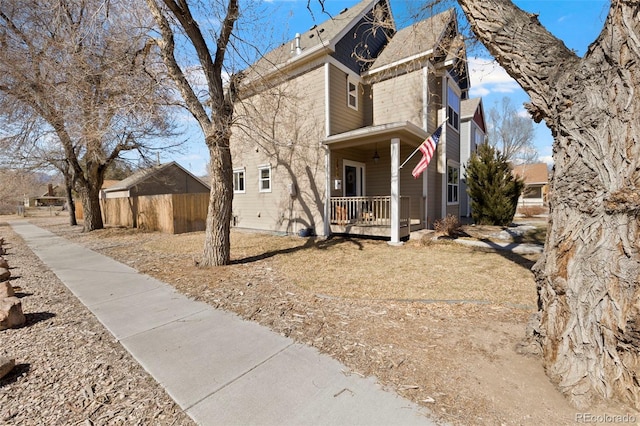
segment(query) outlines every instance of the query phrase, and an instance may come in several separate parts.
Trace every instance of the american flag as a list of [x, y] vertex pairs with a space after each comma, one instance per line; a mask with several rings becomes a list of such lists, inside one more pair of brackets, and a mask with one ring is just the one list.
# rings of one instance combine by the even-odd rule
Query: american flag
[[433, 134], [424, 141], [418, 149], [423, 153], [423, 157], [412, 171], [412, 175], [417, 179], [427, 168], [430, 161], [432, 157], [435, 152], [437, 145], [441, 136], [442, 126], [440, 126]]

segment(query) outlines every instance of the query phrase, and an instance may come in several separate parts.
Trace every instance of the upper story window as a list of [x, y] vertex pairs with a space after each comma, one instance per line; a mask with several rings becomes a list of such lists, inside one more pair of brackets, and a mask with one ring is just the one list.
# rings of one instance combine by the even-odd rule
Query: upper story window
[[460, 121], [459, 117], [460, 113], [460, 97], [456, 91], [450, 86], [448, 86], [447, 107], [448, 122], [450, 126], [459, 131]]
[[269, 165], [258, 166], [259, 186], [259, 192], [271, 192], [272, 185], [271, 184], [271, 166]]
[[474, 134], [475, 138], [474, 143], [475, 141], [476, 150], [479, 145], [483, 144], [485, 140], [485, 136], [483, 132], [476, 125]]
[[234, 193], [245, 193], [245, 169], [243, 168], [233, 169], [233, 185]]
[[358, 110], [358, 98], [357, 87], [358, 87], [357, 83], [347, 77], [347, 98], [348, 106], [353, 109]]

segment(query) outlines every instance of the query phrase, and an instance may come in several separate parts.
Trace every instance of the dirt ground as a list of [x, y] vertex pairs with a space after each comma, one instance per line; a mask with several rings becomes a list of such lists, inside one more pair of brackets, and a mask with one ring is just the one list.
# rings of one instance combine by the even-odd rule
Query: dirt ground
[[[536, 256], [514, 256], [465, 247], [449, 242], [411, 241], [397, 249], [381, 241], [334, 238], [326, 240], [251, 234], [234, 231], [232, 235], [232, 266], [206, 269], [197, 266], [203, 239], [202, 233], [171, 235], [127, 229], [110, 229], [81, 233], [81, 227], [70, 228], [63, 218], [29, 219], [39, 225], [169, 283], [185, 294], [269, 327], [285, 336], [315, 347], [341, 361], [356, 374], [375, 377], [386, 387], [430, 409], [435, 420], [460, 425], [559, 425], [576, 423], [584, 412], [572, 408], [545, 375], [540, 358], [518, 354], [515, 348], [525, 335], [525, 327], [535, 307], [535, 285], [530, 269]], [[636, 414], [621, 406], [597, 406], [587, 411], [592, 415]]]

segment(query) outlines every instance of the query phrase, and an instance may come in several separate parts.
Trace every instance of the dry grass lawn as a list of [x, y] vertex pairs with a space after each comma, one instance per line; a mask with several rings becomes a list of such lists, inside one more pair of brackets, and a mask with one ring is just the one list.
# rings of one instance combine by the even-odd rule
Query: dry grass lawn
[[[232, 231], [232, 263], [245, 264], [262, 259], [272, 258], [273, 266], [295, 285], [320, 295], [357, 299], [445, 301], [464, 301], [483, 302], [530, 308], [534, 308], [536, 301], [535, 285], [530, 269], [535, 260], [535, 256], [524, 257], [507, 253], [498, 253], [488, 250], [484, 251], [444, 241], [428, 245], [412, 241], [400, 247], [390, 246], [384, 241], [335, 237], [325, 240]], [[202, 232], [172, 236], [170, 244], [163, 238], [142, 245], [145, 250], [162, 254], [185, 254], [197, 259], [203, 246], [204, 238]]]
[[[400, 247], [390, 246], [384, 241], [336, 237], [328, 239], [307, 239], [232, 231], [232, 265], [204, 270], [196, 266], [204, 241], [203, 233], [171, 235], [127, 229], [106, 229], [84, 234], [66, 225], [63, 218], [46, 219], [30, 219], [35, 223], [174, 285], [180, 292], [264, 325], [297, 341], [313, 346], [343, 362], [353, 372], [366, 376], [373, 375], [385, 386], [430, 409], [435, 418], [454, 424], [505, 425], [574, 424], [576, 413], [545, 376], [540, 359], [519, 354], [515, 348], [525, 335], [525, 326], [536, 305], [536, 286], [530, 269], [537, 258], [471, 248], [448, 241], [427, 242], [423, 239], [413, 240]], [[604, 413], [625, 412], [610, 407], [594, 408], [593, 413]], [[540, 239], [542, 234], [537, 230], [533, 239]]]

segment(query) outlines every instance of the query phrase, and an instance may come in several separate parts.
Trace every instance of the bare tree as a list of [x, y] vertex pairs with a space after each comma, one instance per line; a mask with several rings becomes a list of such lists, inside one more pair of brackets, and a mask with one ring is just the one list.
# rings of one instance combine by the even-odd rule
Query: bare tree
[[[221, 13], [220, 26], [215, 32], [211, 31], [212, 41], [209, 45], [205, 36], [193, 14], [190, 6], [186, 0], [146, 0], [162, 37], [156, 41], [160, 49], [169, 75], [175, 83], [184, 101], [186, 107], [202, 129], [210, 155], [209, 169], [211, 182], [210, 199], [206, 227], [202, 266], [226, 265], [230, 260], [230, 224], [232, 212], [233, 188], [233, 177], [231, 153], [229, 143], [233, 118], [234, 102], [239, 75], [232, 75], [226, 88], [223, 78], [226, 74], [224, 65], [234, 26], [239, 16], [239, 4], [237, 0], [230, 0], [223, 2], [224, 10], [216, 9], [215, 5], [209, 5], [208, 13]], [[176, 47], [176, 31], [179, 38], [184, 37], [194, 51], [206, 83], [206, 95], [200, 98], [197, 88], [190, 83], [185, 72], [186, 67], [181, 68]], [[213, 51], [208, 50], [211, 44]]]
[[18, 132], [14, 141], [18, 143], [20, 152], [41, 155], [56, 154], [49, 159], [66, 170], [82, 201], [85, 232], [103, 227], [98, 196], [106, 169], [125, 151], [137, 150], [142, 156], [165, 136], [170, 135], [172, 127], [164, 111], [170, 95], [166, 85], [155, 81], [153, 53], [147, 42], [148, 14], [141, 12], [138, 2], [87, 0], [5, 0], [0, 5], [0, 112], [9, 116], [31, 132], [35, 129], [41, 134], [50, 133], [51, 137], [31, 139]]
[[25, 195], [29, 194], [32, 189], [38, 187], [40, 183], [36, 174], [32, 172], [21, 170], [16, 170], [0, 167], [0, 182], [3, 182], [0, 186], [0, 214], [9, 214], [16, 213], [17, 206], [23, 205]]
[[68, 207], [69, 223], [72, 227], [77, 225], [73, 195], [73, 180], [69, 163], [65, 158], [63, 148], [58, 144], [44, 143], [40, 140], [56, 139], [55, 133], [45, 130], [46, 124], [38, 115], [21, 114], [19, 119], [14, 118], [15, 109], [1, 108], [2, 102], [0, 102], [0, 111], [4, 111], [4, 115], [0, 115], [0, 125], [4, 129], [3, 136], [0, 140], [0, 147], [4, 154], [0, 166], [18, 173], [26, 173], [49, 172], [56, 169], [63, 176], [65, 188], [66, 203]]
[[529, 94], [531, 101], [526, 107], [536, 122], [544, 121], [554, 136], [554, 170], [550, 194], [550, 226], [543, 256], [534, 268], [538, 289], [539, 323], [533, 330], [534, 341], [541, 346], [546, 372], [573, 404], [584, 408], [601, 399], [620, 399], [640, 408], [640, 248], [640, 142], [640, 96], [640, 2], [636, 0], [615, 0], [610, 2], [609, 12], [602, 30], [583, 57], [579, 57], [541, 25], [536, 15], [523, 11], [507, 0], [458, 0], [474, 32], [500, 64]]
[[497, 149], [506, 157], [507, 161], [514, 163], [532, 163], [536, 162], [538, 157], [534, 142], [535, 135], [533, 125], [531, 118], [520, 115], [512, 103], [510, 98], [504, 97], [499, 105], [494, 106], [489, 112], [488, 116], [489, 120], [488, 139], [490, 145]]

